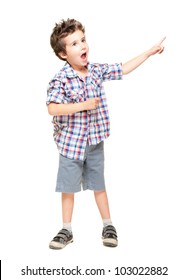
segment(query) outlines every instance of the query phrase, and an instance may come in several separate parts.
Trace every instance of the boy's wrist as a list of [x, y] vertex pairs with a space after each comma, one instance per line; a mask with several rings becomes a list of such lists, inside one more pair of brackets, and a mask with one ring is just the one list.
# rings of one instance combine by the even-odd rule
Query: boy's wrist
[[144, 52], [144, 54], [146, 58], [146, 59], [150, 57], [152, 54], [151, 49], [148, 49], [148, 50]]
[[78, 111], [83, 111], [87, 110], [86, 106], [85, 101], [77, 103], [76, 104]]

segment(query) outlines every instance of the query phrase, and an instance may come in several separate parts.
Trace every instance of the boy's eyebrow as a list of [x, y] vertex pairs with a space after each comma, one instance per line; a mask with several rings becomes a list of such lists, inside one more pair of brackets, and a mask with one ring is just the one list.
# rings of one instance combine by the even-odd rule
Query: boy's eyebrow
[[[79, 41], [79, 39], [77, 40], [72, 41], [70, 44], [71, 45], [77, 42], [78, 41]], [[86, 39], [86, 36], [83, 36], [80, 40]]]
[[75, 40], [71, 42], [70, 45], [74, 44], [74, 43], [78, 41], [76, 40]]
[[77, 42], [79, 40], [75, 40], [71, 41], [69, 45], [71, 45]]

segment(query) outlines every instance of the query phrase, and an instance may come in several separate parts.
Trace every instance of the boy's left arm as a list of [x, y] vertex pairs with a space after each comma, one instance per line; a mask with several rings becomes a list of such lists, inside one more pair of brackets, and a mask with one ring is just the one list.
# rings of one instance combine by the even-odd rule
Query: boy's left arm
[[163, 39], [158, 42], [160, 43], [158, 43], [148, 50], [144, 52], [136, 57], [127, 62], [122, 64], [122, 71], [123, 75], [127, 74], [133, 71], [134, 70], [150, 57], [150, 56], [158, 53], [159, 54], [163, 52], [164, 48], [164, 46], [162, 46], [163, 41], [167, 38], [165, 36]]

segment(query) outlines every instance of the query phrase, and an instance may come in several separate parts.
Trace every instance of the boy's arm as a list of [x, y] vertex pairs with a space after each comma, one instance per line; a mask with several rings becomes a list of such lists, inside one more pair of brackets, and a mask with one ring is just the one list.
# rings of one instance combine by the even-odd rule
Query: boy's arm
[[96, 109], [98, 106], [100, 98], [91, 98], [87, 100], [86, 101], [72, 104], [66, 104], [60, 103], [60, 104], [52, 102], [48, 105], [48, 113], [51, 115], [56, 116], [73, 114], [80, 111], [91, 110]]
[[150, 56], [158, 53], [159, 54], [163, 52], [164, 48], [162, 45], [163, 41], [167, 38], [165, 36], [161, 41], [148, 50], [139, 55], [138, 56], [123, 64], [122, 65], [122, 71], [123, 75], [127, 74], [133, 71], [134, 70], [150, 57]]

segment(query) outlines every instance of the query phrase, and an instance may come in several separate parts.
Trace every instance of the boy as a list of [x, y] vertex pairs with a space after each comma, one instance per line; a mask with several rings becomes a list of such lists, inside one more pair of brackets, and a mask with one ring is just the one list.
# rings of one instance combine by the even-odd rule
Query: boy
[[157, 44], [147, 51], [134, 58], [127, 63], [105, 64], [92, 63], [88, 62], [88, 58], [89, 48], [85, 36], [85, 30], [82, 24], [74, 19], [61, 20], [62, 21], [55, 25], [50, 40], [51, 46], [59, 59], [66, 61], [64, 66], [49, 83], [47, 94], [48, 113], [53, 116], [54, 133], [54, 137], [59, 153], [59, 165], [56, 186], [56, 191], [61, 192], [62, 198], [62, 213], [63, 227], [53, 239], [48, 246], [52, 249], [61, 249], [73, 241], [73, 237], [71, 224], [74, 202], [74, 193], [81, 191], [81, 185], [84, 190], [89, 189], [93, 191], [97, 206], [103, 221], [103, 228], [102, 233], [103, 245], [115, 248], [118, 244], [117, 232], [111, 221], [108, 199], [105, 187], [104, 172], [104, 141], [110, 134], [110, 124], [103, 83], [105, 81], [122, 79], [123, 75], [130, 73], [152, 55], [163, 52], [164, 48], [162, 45], [164, 38]]

